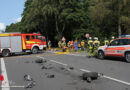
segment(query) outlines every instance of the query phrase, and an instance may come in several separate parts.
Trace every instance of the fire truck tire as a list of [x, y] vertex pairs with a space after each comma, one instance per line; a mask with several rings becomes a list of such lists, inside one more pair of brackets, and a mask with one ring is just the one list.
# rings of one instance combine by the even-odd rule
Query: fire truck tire
[[125, 59], [129, 64], [130, 62], [130, 52], [126, 52], [125, 55]]
[[32, 50], [32, 54], [37, 54], [38, 52], [38, 48], [36, 47], [35, 46]]
[[10, 55], [10, 51], [8, 49], [4, 49], [2, 52], [2, 56], [5, 57], [11, 56]]
[[99, 52], [98, 50], [98, 58], [100, 59], [104, 59], [105, 57], [104, 52], [100, 50]]

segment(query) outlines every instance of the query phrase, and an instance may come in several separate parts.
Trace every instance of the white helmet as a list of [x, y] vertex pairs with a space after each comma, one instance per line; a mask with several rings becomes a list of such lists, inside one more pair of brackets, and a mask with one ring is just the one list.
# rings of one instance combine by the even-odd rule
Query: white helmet
[[98, 40], [98, 38], [96, 37], [93, 38], [96, 40]]
[[93, 37], [89, 37], [90, 41], [92, 38]]
[[112, 40], [113, 39], [116, 37], [112, 36]]

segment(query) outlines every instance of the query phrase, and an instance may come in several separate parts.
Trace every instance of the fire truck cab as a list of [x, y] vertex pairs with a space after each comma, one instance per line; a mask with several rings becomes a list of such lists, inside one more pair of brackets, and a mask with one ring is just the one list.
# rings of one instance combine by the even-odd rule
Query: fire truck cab
[[45, 39], [45, 37], [38, 33], [23, 33], [25, 34], [17, 33], [3, 33], [1, 34], [0, 35], [0, 54], [2, 54], [2, 56], [10, 56], [8, 55], [13, 54], [21, 52], [30, 52], [34, 54], [38, 53], [39, 50], [43, 50], [44, 47], [46, 47], [46, 41], [42, 39], [44, 37]]

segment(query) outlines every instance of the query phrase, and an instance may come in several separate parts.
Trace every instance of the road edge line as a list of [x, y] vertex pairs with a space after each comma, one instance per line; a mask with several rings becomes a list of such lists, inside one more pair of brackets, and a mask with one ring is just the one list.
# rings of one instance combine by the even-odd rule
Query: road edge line
[[[4, 58], [0, 58], [1, 60], [1, 68], [2, 74], [4, 77], [4, 81], [7, 81], [4, 83], [6, 83], [4, 87], [9, 87], [7, 88], [3, 88], [0, 90], [10, 90], [8, 78], [6, 68], [4, 60]], [[3, 87], [3, 85], [0, 86]]]

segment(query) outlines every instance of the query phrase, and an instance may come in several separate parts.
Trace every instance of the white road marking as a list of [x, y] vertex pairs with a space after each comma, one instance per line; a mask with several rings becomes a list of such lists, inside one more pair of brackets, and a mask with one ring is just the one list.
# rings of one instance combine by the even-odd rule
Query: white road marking
[[[2, 89], [3, 90], [10, 90], [8, 78], [6, 68], [4, 61], [3, 57], [2, 59], [1, 57], [1, 68], [2, 74], [4, 77], [4, 81], [2, 81], [6, 83], [3, 85], [1, 85]], [[9, 87], [7, 88], [2, 88], [4, 87]]]
[[68, 65], [54, 60], [49, 60], [52, 62], [56, 62], [54, 63], [60, 64], [66, 66]]
[[25, 86], [7, 86], [9, 87], [5, 86], [1, 86], [1, 88], [25, 88]]
[[[109, 79], [123, 84], [128, 85], [130, 86], [130, 83], [125, 81], [114, 78], [104, 75], [103, 76], [103, 77]], [[68, 64], [66, 64], [53, 60], [48, 60], [59, 64], [66, 66], [68, 66]], [[84, 72], [91, 72], [91, 71], [84, 69], [78, 69]], [[44, 57], [36, 56], [39, 58], [46, 59]]]
[[128, 82], [117, 79], [107, 76], [103, 75], [103, 77], [111, 80], [125, 84], [130, 86], [130, 83]]
[[81, 71], [86, 72], [91, 72], [91, 71], [83, 69], [80, 69]]

